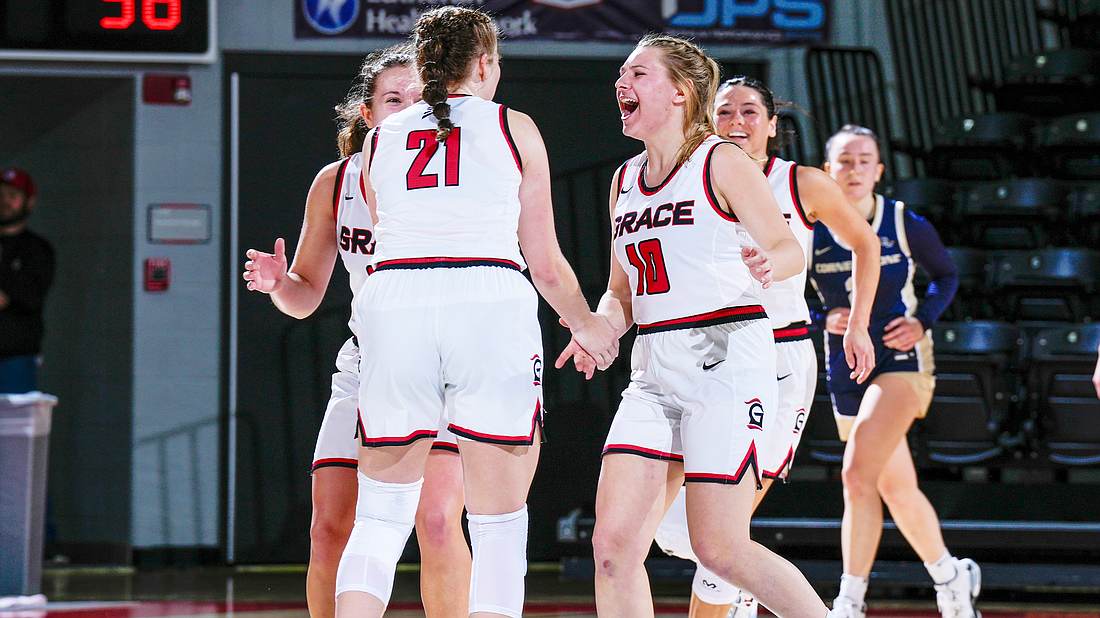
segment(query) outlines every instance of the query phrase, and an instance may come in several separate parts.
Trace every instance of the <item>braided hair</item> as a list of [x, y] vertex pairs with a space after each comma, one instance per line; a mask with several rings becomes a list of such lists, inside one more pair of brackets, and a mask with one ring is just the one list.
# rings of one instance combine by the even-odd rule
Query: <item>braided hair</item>
[[412, 49], [407, 43], [381, 50], [370, 55], [364, 60], [354, 84], [343, 102], [335, 107], [338, 130], [337, 143], [341, 158], [362, 150], [369, 128], [360, 112], [360, 105], [372, 106], [379, 76], [387, 70], [396, 67], [408, 67], [413, 65]]
[[414, 40], [416, 64], [420, 80], [424, 85], [422, 98], [432, 109], [432, 113], [438, 122], [436, 137], [438, 143], [446, 140], [454, 126], [450, 118], [449, 91], [466, 80], [472, 62], [482, 54], [492, 54], [497, 49], [498, 29], [489, 16], [477, 10], [455, 6], [443, 6], [424, 13], [419, 17], [414, 28]]
[[[756, 90], [759, 94], [765, 106], [768, 120], [775, 117], [780, 107], [794, 106], [789, 101], [776, 101], [773, 94], [768, 87], [758, 80], [748, 76], [740, 75], [727, 80], [718, 87], [717, 91], [721, 92], [727, 89], [739, 86], [747, 87]], [[769, 139], [766, 148], [768, 152], [776, 152], [793, 141], [795, 134], [793, 130], [788, 129], [784, 130], [777, 127], [777, 136]]]
[[676, 164], [682, 164], [708, 136], [717, 132], [714, 117], [714, 105], [720, 73], [717, 63], [703, 53], [699, 47], [686, 39], [664, 34], [647, 34], [639, 42], [635, 48], [653, 47], [664, 51], [659, 61], [667, 70], [672, 81], [682, 87], [687, 95], [683, 127], [686, 140], [679, 150]]

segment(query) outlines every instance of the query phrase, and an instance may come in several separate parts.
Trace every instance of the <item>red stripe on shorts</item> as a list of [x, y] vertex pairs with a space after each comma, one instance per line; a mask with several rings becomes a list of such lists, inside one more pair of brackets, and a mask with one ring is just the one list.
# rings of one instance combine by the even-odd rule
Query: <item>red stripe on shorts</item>
[[732, 322], [767, 318], [764, 308], [758, 304], [751, 306], [730, 307], [707, 313], [657, 322], [643, 325], [639, 324], [638, 334], [643, 334], [673, 330], [703, 327]]

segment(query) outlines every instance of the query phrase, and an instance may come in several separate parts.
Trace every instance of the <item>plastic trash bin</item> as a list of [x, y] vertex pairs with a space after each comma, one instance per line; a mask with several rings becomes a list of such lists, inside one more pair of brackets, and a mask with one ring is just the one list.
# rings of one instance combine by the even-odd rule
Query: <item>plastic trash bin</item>
[[56, 397], [35, 391], [23, 394], [0, 394], [0, 509], [0, 596], [17, 595], [32, 595], [40, 592], [44, 528], [48, 448], [52, 411], [57, 402]]

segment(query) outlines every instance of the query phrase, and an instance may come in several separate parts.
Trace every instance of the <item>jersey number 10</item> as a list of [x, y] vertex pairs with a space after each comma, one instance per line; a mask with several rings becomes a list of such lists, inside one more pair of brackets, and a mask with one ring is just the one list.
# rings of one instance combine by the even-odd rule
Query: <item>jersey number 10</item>
[[[425, 170], [429, 162], [439, 149], [439, 144], [436, 140], [436, 133], [434, 129], [413, 131], [409, 133], [406, 146], [407, 150], [419, 150], [406, 176], [407, 180], [407, 190], [438, 187], [438, 174], [424, 174]], [[459, 186], [460, 127], [454, 127], [443, 144], [445, 153], [444, 186]]]
[[636, 295], [668, 293], [670, 286], [659, 239], [649, 239], [638, 243], [625, 245], [625, 250], [628, 260], [638, 270], [638, 281]]

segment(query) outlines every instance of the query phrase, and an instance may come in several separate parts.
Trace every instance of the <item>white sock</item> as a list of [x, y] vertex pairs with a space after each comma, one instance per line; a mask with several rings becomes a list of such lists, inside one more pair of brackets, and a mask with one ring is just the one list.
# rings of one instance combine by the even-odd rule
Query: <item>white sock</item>
[[945, 584], [956, 576], [955, 559], [946, 548], [944, 552], [939, 559], [932, 563], [924, 563], [924, 564], [935, 584]]
[[869, 578], [860, 577], [844, 573], [842, 576], [838, 597], [845, 597], [859, 604], [865, 603], [864, 602], [869, 583]]

